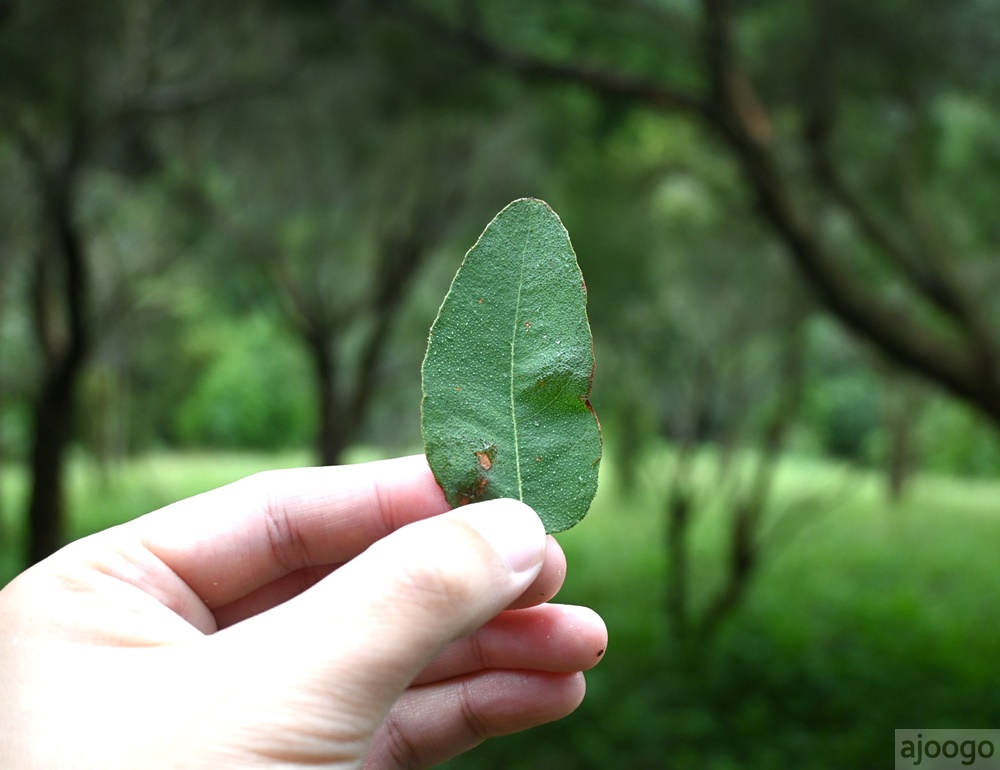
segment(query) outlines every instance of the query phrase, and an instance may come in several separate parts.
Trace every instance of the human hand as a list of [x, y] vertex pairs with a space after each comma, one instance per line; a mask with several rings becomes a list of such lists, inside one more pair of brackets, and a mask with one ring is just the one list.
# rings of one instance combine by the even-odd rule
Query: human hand
[[510, 733], [562, 717], [577, 707], [584, 693], [583, 671], [598, 662], [608, 641], [602, 620], [589, 609], [545, 604], [561, 587], [566, 564], [561, 550], [529, 507], [504, 499], [450, 511], [422, 456], [361, 465], [267, 472], [182, 502], [72, 544], [21, 575], [0, 592], [0, 766], [8, 770], [62, 768], [121, 770], [172, 768], [359, 768], [428, 767], [464, 751], [490, 736]]

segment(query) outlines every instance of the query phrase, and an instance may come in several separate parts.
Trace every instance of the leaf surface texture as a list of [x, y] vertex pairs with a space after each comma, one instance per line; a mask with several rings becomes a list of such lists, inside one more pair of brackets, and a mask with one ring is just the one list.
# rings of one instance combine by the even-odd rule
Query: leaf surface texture
[[545, 202], [521, 198], [500, 212], [465, 257], [432, 327], [422, 371], [422, 434], [429, 463], [451, 506], [501, 497], [520, 499], [536, 510], [550, 533], [569, 529], [585, 515], [596, 491], [601, 449], [600, 427], [588, 401], [594, 369], [593, 343], [586, 313], [586, 288], [569, 237], [559, 218]]

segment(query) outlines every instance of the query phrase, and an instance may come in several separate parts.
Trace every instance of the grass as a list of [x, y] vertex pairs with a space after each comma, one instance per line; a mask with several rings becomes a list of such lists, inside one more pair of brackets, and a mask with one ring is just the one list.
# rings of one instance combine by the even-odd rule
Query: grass
[[[588, 677], [589, 697], [572, 718], [525, 735], [499, 739], [452, 763], [452, 768], [741, 768], [860, 768], [888, 766], [895, 727], [988, 727], [1000, 724], [1000, 693], [994, 685], [996, 660], [1000, 660], [1000, 630], [991, 624], [995, 597], [1000, 596], [1000, 482], [918, 477], [900, 505], [886, 503], [880, 476], [820, 460], [793, 457], [779, 475], [764, 539], [765, 557], [745, 605], [729, 622], [697, 670], [675, 656], [664, 618], [662, 511], [669, 459], [663, 453], [650, 457], [638, 484], [623, 484], [612, 459], [602, 470], [602, 489], [584, 524], [560, 537], [571, 566], [561, 599], [593, 605], [607, 620], [611, 637], [607, 659]], [[704, 601], [720, 580], [724, 523], [712, 483], [713, 457], [704, 457], [697, 468], [707, 500], [691, 535], [697, 600]]]
[[[612, 639], [604, 663], [588, 676], [588, 698], [574, 717], [518, 736], [496, 739], [450, 764], [451, 768], [742, 768], [854, 768], [887, 766], [894, 727], [994, 727], [1000, 724], [1000, 690], [993, 684], [1000, 653], [1000, 631], [993, 623], [995, 597], [1000, 596], [1000, 482], [925, 476], [916, 478], [901, 504], [887, 505], [878, 475], [808, 458], [790, 458], [779, 473], [764, 537], [765, 558], [744, 606], [731, 618], [697, 667], [686, 665], [674, 654], [663, 613], [664, 569], [662, 516], [669, 452], [662, 450], [647, 456], [643, 467], [624, 479], [611, 451], [602, 470], [601, 490], [584, 524], [558, 536], [569, 558], [569, 573], [560, 600], [593, 606], [606, 618]], [[82, 459], [74, 463], [72, 533], [78, 536], [262, 469], [302, 464], [305, 455], [163, 455], [128, 462], [106, 480]], [[691, 534], [697, 602], [705, 600], [719, 583], [725, 525], [712, 479], [713, 457], [705, 456], [697, 465], [705, 500]], [[0, 580], [12, 576], [18, 529], [14, 504], [23, 498], [23, 480], [10, 470], [2, 477]]]

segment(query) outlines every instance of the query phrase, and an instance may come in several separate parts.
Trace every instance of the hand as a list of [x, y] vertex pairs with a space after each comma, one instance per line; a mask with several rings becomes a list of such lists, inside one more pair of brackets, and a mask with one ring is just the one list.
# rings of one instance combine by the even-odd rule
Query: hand
[[589, 609], [545, 604], [562, 586], [565, 556], [528, 506], [502, 499], [450, 511], [422, 456], [362, 465], [267, 472], [185, 501], [76, 542], [25, 572], [0, 592], [0, 768], [72, 768], [111, 770], [173, 768], [360, 768], [427, 767], [469, 749], [487, 737], [517, 731], [570, 714], [584, 696], [583, 672], [600, 660], [607, 639], [603, 621]]

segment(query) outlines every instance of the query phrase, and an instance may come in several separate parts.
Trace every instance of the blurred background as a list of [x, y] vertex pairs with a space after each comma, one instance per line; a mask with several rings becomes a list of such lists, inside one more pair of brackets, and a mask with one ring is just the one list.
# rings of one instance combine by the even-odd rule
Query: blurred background
[[452, 768], [855, 768], [888, 766], [894, 727], [1000, 727], [996, 601], [1000, 591], [1000, 259], [1000, 5], [986, 1], [532, 0], [213, 0], [0, 1], [0, 585], [65, 542], [263, 468], [354, 461], [419, 451], [419, 372], [427, 331], [462, 256], [495, 213], [517, 196], [544, 197], [565, 221], [587, 279], [598, 366], [593, 397], [606, 437], [600, 492], [585, 523], [559, 537], [570, 559], [563, 600], [595, 606], [609, 622], [611, 644], [580, 711], [563, 722], [485, 744]]

